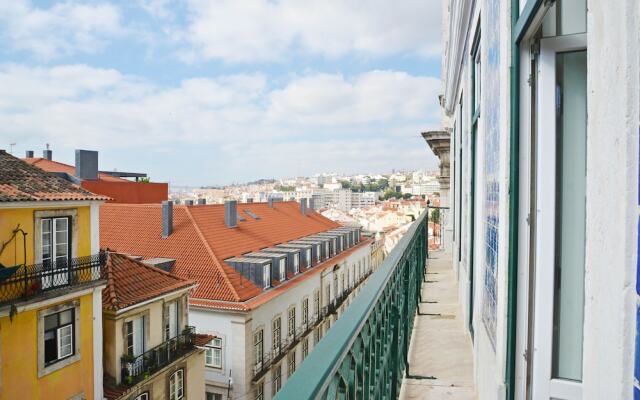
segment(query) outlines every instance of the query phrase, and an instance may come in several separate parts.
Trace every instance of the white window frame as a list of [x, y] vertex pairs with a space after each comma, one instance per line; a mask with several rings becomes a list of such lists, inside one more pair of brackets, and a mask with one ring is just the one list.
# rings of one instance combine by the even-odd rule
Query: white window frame
[[149, 392], [145, 392], [141, 394], [137, 396], [136, 396], [134, 400], [149, 400]]
[[283, 258], [279, 260], [279, 272], [280, 280], [281, 282], [285, 280], [286, 280], [286, 258]]
[[205, 345], [205, 365], [213, 368], [222, 369], [223, 351], [223, 343], [222, 338], [215, 338]]
[[184, 398], [184, 369], [178, 369], [170, 376], [169, 383], [169, 400], [179, 400]]
[[297, 274], [300, 272], [300, 254], [298, 253], [294, 253], [294, 273]]
[[[179, 299], [178, 299], [165, 303], [164, 309], [165, 317], [165, 340], [169, 340], [175, 337], [180, 334], [180, 303]], [[175, 332], [171, 332], [173, 328]], [[172, 312], [172, 308], [174, 309]]]
[[274, 352], [274, 353], [278, 353], [280, 351], [281, 347], [281, 317], [279, 316], [272, 320], [272, 348]]
[[267, 289], [271, 287], [271, 264], [267, 264], [263, 265], [263, 289]]
[[[38, 346], [37, 350], [38, 356], [38, 378], [40, 378], [69, 365], [81, 359], [80, 339], [80, 303], [78, 299], [68, 303], [62, 304], [39, 311], [37, 315], [38, 317], [37, 327], [38, 331]], [[45, 365], [45, 317], [63, 312], [70, 309], [73, 309], [73, 337], [71, 343], [73, 350], [72, 354]], [[55, 343], [59, 351], [60, 340], [58, 337]], [[64, 328], [63, 326], [56, 329]]]
[[289, 337], [293, 337], [295, 334], [296, 324], [295, 326], [296, 320], [296, 310], [295, 306], [293, 306], [287, 311], [288, 327], [288, 333]]

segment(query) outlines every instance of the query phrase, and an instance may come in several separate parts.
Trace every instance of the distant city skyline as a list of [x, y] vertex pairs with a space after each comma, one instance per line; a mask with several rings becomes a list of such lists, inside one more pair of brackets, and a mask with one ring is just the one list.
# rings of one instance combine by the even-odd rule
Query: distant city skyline
[[419, 132], [439, 127], [440, 114], [437, 97], [440, 89], [440, 2], [409, 0], [391, 6], [380, 0], [371, 0], [364, 3], [332, 2], [261, 1], [249, 2], [225, 1], [213, 3], [193, 0], [177, 3], [155, 0], [142, 0], [126, 3], [103, 0], [86, 3], [17, 0], [0, 4], [0, 75], [0, 123], [3, 127], [0, 146], [22, 157], [26, 149], [40, 154], [46, 143], [50, 143], [55, 160], [73, 164], [74, 148], [99, 150], [101, 170], [147, 171], [152, 179], [178, 185], [208, 185], [250, 181], [264, 176], [309, 175], [325, 169], [351, 171], [433, 168], [438, 165]]

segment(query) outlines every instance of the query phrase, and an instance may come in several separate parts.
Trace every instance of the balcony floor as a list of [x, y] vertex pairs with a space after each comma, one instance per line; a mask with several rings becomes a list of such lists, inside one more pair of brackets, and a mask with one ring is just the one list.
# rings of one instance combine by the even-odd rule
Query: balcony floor
[[399, 399], [448, 400], [461, 400], [476, 399], [473, 377], [473, 360], [470, 336], [462, 319], [461, 307], [458, 300], [458, 289], [450, 255], [440, 252], [433, 252], [430, 256], [427, 272], [427, 283], [423, 283], [420, 313], [429, 315], [418, 315], [415, 320], [409, 354], [409, 378], [404, 378]]

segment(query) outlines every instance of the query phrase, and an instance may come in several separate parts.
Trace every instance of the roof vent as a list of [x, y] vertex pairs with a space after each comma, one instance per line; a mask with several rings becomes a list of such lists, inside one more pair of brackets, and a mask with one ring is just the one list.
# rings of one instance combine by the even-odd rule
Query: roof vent
[[307, 207], [307, 198], [301, 198], [300, 201], [300, 208], [301, 214], [306, 215]]
[[27, 150], [26, 153], [26, 158], [34, 158], [34, 151], [32, 150]]
[[162, 237], [165, 238], [169, 237], [173, 231], [173, 201], [162, 201]]
[[205, 205], [206, 203], [206, 198], [198, 198], [197, 200], [197, 204], [200, 205]]
[[237, 225], [237, 201], [233, 200], [229, 200], [224, 202], [225, 208], [225, 224], [230, 228], [235, 228]]
[[82, 150], [75, 150], [75, 176], [81, 179], [86, 180], [98, 180], [98, 151]]
[[46, 149], [44, 150], [43, 151], [43, 158], [48, 160], [52, 160], [52, 150], [50, 150], [48, 142], [46, 145]]

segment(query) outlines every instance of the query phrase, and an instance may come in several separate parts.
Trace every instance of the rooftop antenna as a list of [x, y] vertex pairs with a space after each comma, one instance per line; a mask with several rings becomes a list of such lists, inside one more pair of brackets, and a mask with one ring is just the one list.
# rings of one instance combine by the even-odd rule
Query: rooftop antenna
[[10, 154], [14, 155], [13, 154], [13, 147], [17, 145], [16, 144], [14, 141], [14, 143], [10, 143]]

